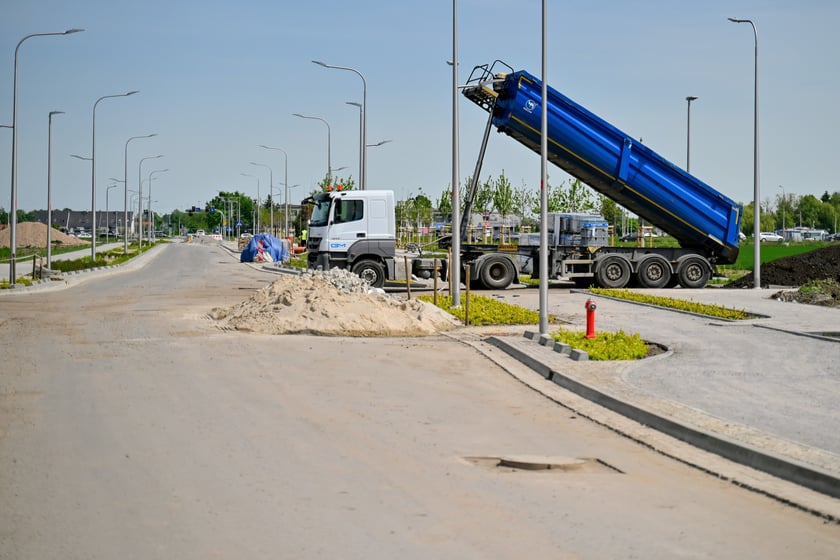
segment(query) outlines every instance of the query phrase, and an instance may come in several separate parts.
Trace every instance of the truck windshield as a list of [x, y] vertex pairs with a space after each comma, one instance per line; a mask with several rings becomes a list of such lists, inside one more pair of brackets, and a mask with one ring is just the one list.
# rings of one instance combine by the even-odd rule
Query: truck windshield
[[331, 198], [328, 193], [320, 193], [313, 196], [314, 204], [311, 217], [309, 222], [311, 226], [323, 226], [327, 225], [329, 219]]

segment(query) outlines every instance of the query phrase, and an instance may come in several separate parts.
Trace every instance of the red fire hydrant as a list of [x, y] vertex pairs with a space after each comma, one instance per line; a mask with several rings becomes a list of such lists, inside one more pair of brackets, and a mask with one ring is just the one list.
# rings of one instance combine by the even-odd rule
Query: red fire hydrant
[[586, 308], [586, 316], [587, 320], [586, 333], [585, 337], [588, 339], [592, 339], [596, 338], [595, 329], [595, 315], [596, 305], [594, 301], [588, 299], [585, 304]]

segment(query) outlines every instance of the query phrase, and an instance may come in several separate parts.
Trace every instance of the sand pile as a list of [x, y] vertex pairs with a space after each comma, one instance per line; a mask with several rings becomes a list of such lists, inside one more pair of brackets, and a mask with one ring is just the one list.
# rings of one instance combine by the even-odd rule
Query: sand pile
[[[27, 247], [46, 248], [47, 244], [47, 226], [39, 222], [21, 222], [17, 224], [16, 233], [16, 247]], [[73, 236], [68, 235], [54, 228], [51, 234], [53, 245], [66, 246], [84, 245], [88, 243]], [[10, 247], [10, 228], [6, 227], [0, 231], [0, 247]]]
[[381, 291], [371, 292], [368, 284], [355, 275], [343, 270], [334, 269], [328, 272], [308, 271], [300, 276], [283, 276], [268, 286], [257, 291], [245, 301], [227, 308], [214, 308], [209, 315], [218, 321], [222, 327], [268, 334], [310, 334], [334, 336], [426, 336], [454, 329], [460, 325], [454, 317], [433, 305], [415, 300], [403, 300], [392, 297]]

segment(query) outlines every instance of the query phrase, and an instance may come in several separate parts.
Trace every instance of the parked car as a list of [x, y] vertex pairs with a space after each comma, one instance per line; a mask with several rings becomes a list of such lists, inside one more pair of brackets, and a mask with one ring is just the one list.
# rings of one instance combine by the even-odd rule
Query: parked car
[[782, 236], [773, 232], [759, 232], [759, 241], [762, 242], [768, 241], [773, 242], [780, 242], [784, 240]]

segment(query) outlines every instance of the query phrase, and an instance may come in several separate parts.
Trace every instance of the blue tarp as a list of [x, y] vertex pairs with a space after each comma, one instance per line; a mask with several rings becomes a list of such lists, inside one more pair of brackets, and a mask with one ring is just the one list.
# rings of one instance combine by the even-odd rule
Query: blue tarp
[[253, 236], [248, 244], [241, 252], [240, 262], [283, 262], [290, 259], [290, 254], [287, 246], [288, 242], [285, 243], [281, 240], [268, 234], [258, 234]]

